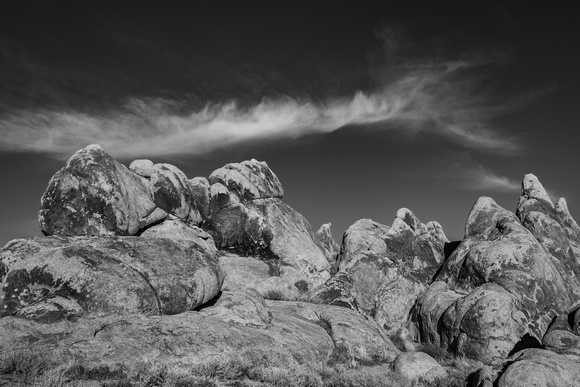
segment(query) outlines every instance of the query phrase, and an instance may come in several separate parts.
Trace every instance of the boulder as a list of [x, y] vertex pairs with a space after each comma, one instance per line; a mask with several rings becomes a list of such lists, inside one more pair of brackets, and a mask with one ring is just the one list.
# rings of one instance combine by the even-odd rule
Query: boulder
[[150, 215], [156, 210], [156, 205], [149, 195], [149, 191], [141, 178], [117, 162], [98, 145], [90, 145], [75, 153], [67, 162], [51, 179], [42, 197], [39, 218], [40, 230], [46, 235], [77, 236], [84, 235], [97, 236], [134, 235], [141, 228], [159, 219], [159, 213], [152, 217]]
[[215, 258], [202, 249], [193, 241], [188, 244], [184, 241], [177, 243], [167, 239], [132, 237], [34, 237], [12, 240], [0, 252], [0, 260], [3, 265], [2, 285], [0, 304], [1, 315], [26, 317], [46, 321], [85, 316], [120, 315], [140, 313], [148, 315], [175, 314], [194, 309], [208, 301], [218, 294], [224, 277]]
[[539, 349], [526, 349], [514, 355], [510, 360], [511, 362], [497, 382], [497, 387], [530, 387], [577, 386], [580, 379], [580, 363], [560, 354], [545, 350]]
[[171, 239], [176, 242], [185, 241], [184, 246], [187, 247], [192, 242], [196, 244], [201, 251], [203, 251], [212, 256], [217, 255], [217, 249], [214, 241], [210, 234], [198, 227], [191, 224], [188, 224], [178, 219], [167, 219], [161, 223], [148, 228], [139, 235], [143, 238], [164, 238]]
[[416, 328], [416, 335], [420, 342], [433, 344], [441, 346], [441, 336], [442, 317], [446, 310], [457, 300], [465, 296], [453, 291], [446, 282], [436, 281], [430, 285], [428, 289], [419, 297], [413, 311], [413, 323], [412, 327]]
[[522, 183], [522, 192], [516, 213], [523, 226], [526, 227], [552, 257], [555, 265], [565, 280], [564, 284], [574, 301], [580, 297], [580, 229], [569, 213], [566, 202], [562, 197], [555, 207], [543, 186], [533, 174], [526, 174]]
[[202, 177], [194, 177], [196, 178], [189, 179], [189, 183], [191, 191], [194, 206], [196, 207], [200, 214], [204, 220], [209, 214], [210, 210], [210, 186], [209, 182], [206, 178]]
[[544, 335], [542, 343], [545, 349], [552, 351], [556, 353], [568, 355], [570, 357], [575, 355], [580, 363], [580, 336], [574, 326], [574, 318], [580, 308], [569, 313], [558, 316], [550, 326], [546, 334]]
[[280, 200], [284, 192], [278, 179], [266, 164], [253, 160], [236, 164], [229, 164], [213, 172], [210, 176], [210, 214], [204, 221], [203, 226], [214, 238], [218, 248], [242, 256], [257, 257], [267, 262], [274, 270], [274, 275], [279, 276], [294, 284], [303, 295], [314, 287], [321, 284], [330, 277], [329, 271], [330, 267], [325, 257], [323, 248], [316, 238], [310, 225], [304, 217]]
[[414, 381], [423, 380], [431, 382], [439, 378], [443, 378], [447, 377], [447, 372], [437, 361], [427, 354], [422, 352], [402, 352], [395, 360], [393, 364], [393, 368], [396, 373], [406, 379]]
[[227, 164], [223, 167], [216, 170], [210, 175], [209, 180], [211, 185], [218, 183], [222, 184], [243, 201], [250, 201], [255, 199], [276, 198], [282, 199], [284, 192], [282, 186], [278, 178], [268, 166], [265, 162], [260, 162], [254, 159], [237, 163], [233, 163]]
[[528, 322], [526, 316], [519, 308], [519, 303], [516, 297], [495, 283], [487, 283], [475, 289], [466, 296], [455, 300], [445, 311], [441, 318], [441, 347], [451, 349], [457, 356], [463, 356], [493, 365], [501, 365], [528, 331]]
[[150, 178], [153, 172], [153, 167], [154, 163], [150, 160], [146, 159], [139, 159], [131, 162], [129, 166], [130, 170], [141, 177]]
[[194, 203], [190, 185], [187, 176], [180, 170], [176, 167], [170, 164], [153, 164], [150, 180], [151, 193], [156, 205], [168, 213], [173, 215], [180, 219], [198, 225], [202, 223], [201, 215]]
[[465, 293], [470, 291], [483, 284], [490, 282], [497, 284], [516, 297], [528, 319], [530, 332], [540, 342], [552, 319], [567, 309], [573, 302], [573, 297], [553, 258], [542, 246], [529, 230], [522, 225], [514, 214], [502, 208], [490, 198], [482, 197], [477, 200], [468, 217], [464, 239], [443, 266], [437, 278], [450, 284], [453, 289]]

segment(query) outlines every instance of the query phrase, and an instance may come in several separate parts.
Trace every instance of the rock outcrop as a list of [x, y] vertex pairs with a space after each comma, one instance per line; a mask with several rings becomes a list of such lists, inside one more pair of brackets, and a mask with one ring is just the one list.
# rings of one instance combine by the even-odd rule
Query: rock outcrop
[[314, 290], [310, 300], [314, 302], [354, 307], [364, 315], [374, 319], [391, 334], [406, 324], [410, 312], [417, 298], [429, 284], [444, 260], [444, 246], [447, 240], [439, 224], [433, 221], [423, 225], [410, 210], [404, 208], [399, 210], [391, 228], [368, 219], [363, 219], [356, 222], [345, 232], [338, 262], [338, 272], [331, 280], [321, 287]]
[[[554, 243], [548, 242], [547, 235], [552, 235], [561, 228], [557, 221], [544, 219], [547, 215], [538, 208], [551, 208], [549, 198], [538, 181], [525, 175], [518, 214], [523, 220], [523, 225], [515, 214], [502, 208], [490, 198], [482, 197], [475, 204], [468, 217], [464, 239], [446, 261], [435, 279], [446, 283], [435, 282], [418, 301], [415, 310], [415, 325], [422, 341], [439, 345], [454, 351], [457, 355], [463, 355], [499, 366], [512, 352], [523, 346], [539, 346], [553, 318], [566, 311], [575, 301], [574, 277], [578, 272], [573, 259], [568, 259], [566, 264], [562, 263], [563, 258], [552, 254]], [[555, 217], [556, 210], [548, 212]], [[531, 230], [536, 230], [536, 236]]]
[[284, 193], [281, 183], [266, 163], [253, 160], [225, 165], [206, 177], [190, 177], [173, 165], [135, 159], [127, 169], [95, 144], [76, 152], [51, 180], [40, 204], [39, 223], [45, 236], [12, 240], [0, 252], [0, 351], [33, 346], [48, 350], [58, 350], [89, 365], [97, 365], [159, 360], [185, 369], [210, 357], [232, 355], [273, 356], [287, 364], [331, 364], [332, 359], [347, 356], [349, 366], [387, 363], [401, 376], [412, 381], [445, 378], [448, 372], [426, 353], [459, 357], [458, 364], [473, 364], [471, 380], [478, 385], [507, 387], [576, 385], [580, 376], [580, 230], [562, 198], [555, 205], [535, 175], [525, 175], [516, 213], [505, 210], [490, 198], [479, 198], [468, 215], [463, 241], [450, 243], [437, 222], [422, 223], [408, 208], [399, 209], [391, 227], [364, 218], [354, 223], [345, 233], [339, 248], [326, 223], [315, 233], [306, 219], [282, 201]]

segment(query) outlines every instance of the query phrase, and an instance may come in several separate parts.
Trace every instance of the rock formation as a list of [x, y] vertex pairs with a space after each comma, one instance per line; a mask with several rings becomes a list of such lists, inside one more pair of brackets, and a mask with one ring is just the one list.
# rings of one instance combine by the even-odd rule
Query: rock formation
[[438, 352], [461, 360], [458, 364], [476, 364], [470, 379], [478, 385], [501, 387], [575, 385], [580, 377], [580, 230], [562, 198], [555, 205], [535, 175], [525, 174], [516, 213], [504, 209], [489, 197], [478, 198], [467, 218], [463, 241], [450, 243], [438, 222], [422, 223], [408, 208], [398, 210], [391, 227], [363, 218], [347, 229], [338, 247], [326, 223], [315, 233], [306, 219], [282, 201], [285, 190], [267, 163], [254, 160], [228, 164], [207, 177], [189, 177], [175, 166], [143, 159], [133, 161], [127, 169], [95, 144], [75, 153], [50, 181], [41, 201], [39, 224], [45, 236], [12, 240], [0, 252], [0, 350], [9, 351], [31, 345], [48, 350], [59, 350], [90, 365], [158, 360], [184, 369], [214, 356], [251, 353], [258, 356], [274, 356], [287, 364], [326, 363], [343, 350], [351, 367], [388, 362], [399, 375], [412, 381], [445, 378], [450, 367], [437, 364]]
[[368, 317], [373, 318], [390, 333], [394, 333], [406, 323], [409, 313], [417, 298], [426, 288], [444, 260], [444, 244], [448, 241], [439, 224], [433, 221], [423, 225], [410, 210], [403, 208], [398, 211], [391, 228], [368, 219], [363, 219], [356, 222], [345, 232], [340, 255], [337, 260], [338, 271], [331, 281], [313, 291], [309, 301], [339, 305], [349, 305]]

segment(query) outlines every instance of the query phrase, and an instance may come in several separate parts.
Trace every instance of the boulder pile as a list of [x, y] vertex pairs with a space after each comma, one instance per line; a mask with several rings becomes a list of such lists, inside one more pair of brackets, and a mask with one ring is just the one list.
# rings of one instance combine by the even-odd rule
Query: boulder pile
[[434, 379], [448, 375], [448, 370], [427, 354], [435, 351], [478, 366], [470, 379], [499, 387], [577, 385], [580, 375], [580, 229], [572, 217], [563, 198], [554, 204], [537, 178], [530, 174], [524, 176], [521, 196], [515, 213], [502, 208], [492, 198], [480, 197], [468, 214], [463, 241], [450, 242], [437, 222], [422, 223], [408, 208], [398, 210], [391, 227], [363, 218], [347, 229], [340, 245], [335, 242], [327, 223], [314, 232], [307, 219], [283, 202], [284, 191], [278, 178], [266, 163], [254, 160], [228, 164], [205, 177], [189, 178], [174, 165], [136, 159], [126, 168], [97, 145], [90, 145], [74, 154], [52, 178], [41, 200], [38, 223], [44, 236], [15, 239], [0, 249], [0, 351], [32, 346], [61, 350], [92, 365], [158, 359], [185, 368], [210, 356], [249, 352], [282, 358], [289, 363], [327, 362], [337, 349], [345, 349], [354, 363], [389, 362], [397, 373], [409, 379]]

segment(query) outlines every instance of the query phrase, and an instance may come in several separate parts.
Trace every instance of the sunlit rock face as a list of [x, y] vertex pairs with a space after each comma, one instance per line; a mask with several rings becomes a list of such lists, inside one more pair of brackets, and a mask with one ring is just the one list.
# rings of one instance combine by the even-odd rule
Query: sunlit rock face
[[316, 237], [309, 223], [303, 216], [281, 201], [283, 189], [277, 177], [264, 162], [253, 160], [235, 164], [229, 164], [213, 172], [209, 177], [210, 187], [210, 213], [203, 223], [203, 227], [214, 237], [218, 248], [244, 256], [256, 257], [265, 261], [272, 267], [272, 273], [293, 284], [304, 295], [314, 287], [321, 284], [329, 278], [330, 266], [326, 258], [323, 247]]
[[159, 220], [149, 218], [156, 208], [145, 181], [122, 165], [117, 162], [98, 145], [90, 145], [74, 154], [62, 169], [53, 176], [41, 200], [41, 208], [39, 214], [40, 228], [45, 235], [77, 236], [82, 235], [108, 236], [117, 235], [134, 235], [139, 229]]
[[403, 208], [398, 211], [391, 228], [368, 219], [362, 219], [354, 223], [344, 234], [340, 255], [337, 261], [338, 272], [329, 282], [313, 291], [310, 300], [314, 302], [348, 306], [375, 320], [391, 334], [406, 324], [410, 311], [418, 297], [430, 283], [444, 259], [444, 246], [447, 240], [439, 224], [433, 221], [423, 225], [410, 210]]

